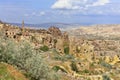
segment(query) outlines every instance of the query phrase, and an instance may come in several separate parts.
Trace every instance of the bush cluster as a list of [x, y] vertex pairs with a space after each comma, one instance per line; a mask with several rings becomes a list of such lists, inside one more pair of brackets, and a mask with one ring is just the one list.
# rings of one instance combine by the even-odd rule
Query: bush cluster
[[67, 61], [73, 61], [74, 60], [74, 56], [69, 54], [65, 55], [61, 55], [63, 56], [59, 55], [55, 55], [54, 59], [57, 60], [64, 61], [62, 62]]
[[102, 60], [100, 64], [105, 67], [109, 69], [112, 69], [112, 66], [109, 64], [103, 61]]
[[103, 75], [102, 78], [103, 76], [103, 80], [111, 80], [109, 76], [107, 75]]
[[47, 64], [41, 56], [39, 52], [38, 54], [38, 51], [34, 50], [34, 48], [28, 43], [24, 41], [17, 43], [15, 41], [8, 39], [4, 40], [6, 39], [0, 39], [0, 60], [1, 62], [5, 62], [16, 66], [21, 69], [26, 71], [29, 75], [29, 76], [31, 79], [32, 80], [58, 80], [58, 75], [53, 71], [49, 68]]
[[49, 50], [48, 46], [45, 45], [41, 47], [40, 46], [40, 50], [41, 50], [45, 52]]

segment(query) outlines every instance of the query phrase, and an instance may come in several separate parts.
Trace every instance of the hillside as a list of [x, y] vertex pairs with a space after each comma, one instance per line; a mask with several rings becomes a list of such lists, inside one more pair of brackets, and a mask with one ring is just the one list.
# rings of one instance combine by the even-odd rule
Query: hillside
[[[53, 26], [47, 29], [31, 29], [27, 27], [27, 29], [24, 25], [24, 20], [22, 24], [22, 27], [15, 26], [10, 24], [2, 23], [0, 25], [0, 43], [1, 41], [0, 48], [0, 61], [6, 63], [11, 64], [17, 67], [21, 70], [25, 71], [27, 77], [29, 77], [29, 80], [81, 80], [113, 80], [120, 79], [120, 56], [119, 51], [120, 53], [120, 49], [119, 30], [115, 35], [116, 29], [118, 30], [119, 26], [117, 27], [114, 27], [118, 25], [103, 25], [87, 27], [73, 28], [70, 30], [72, 28], [69, 28], [68, 32], [61, 31], [58, 27]], [[116, 36], [111, 37], [106, 35], [114, 35]]]
[[28, 80], [21, 72], [16, 69], [11, 65], [4, 63], [0, 63], [0, 80]]
[[86, 26], [82, 26], [77, 28], [73, 28], [70, 30], [67, 31], [71, 34], [69, 35], [78, 36], [76, 37], [85, 36], [83, 37], [88, 38], [93, 39], [91, 38], [95, 39], [99, 39], [97, 38], [101, 39], [99, 38], [104, 39], [119, 39], [120, 37], [120, 25], [116, 24], [114, 25], [110, 24], [112, 25], [98, 25]]

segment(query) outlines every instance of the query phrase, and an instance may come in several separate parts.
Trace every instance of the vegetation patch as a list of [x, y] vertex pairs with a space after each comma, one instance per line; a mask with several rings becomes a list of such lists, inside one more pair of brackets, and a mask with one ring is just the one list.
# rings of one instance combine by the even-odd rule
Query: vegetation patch
[[64, 53], [67, 54], [69, 54], [69, 47], [65, 47], [64, 49]]
[[67, 71], [66, 71], [60, 67], [58, 66], [54, 66], [52, 69], [57, 72], [57, 71], [61, 70], [63, 72], [67, 73]]
[[41, 50], [45, 52], [49, 50], [48, 46], [45, 45], [41, 47], [40, 46], [40, 50]]
[[27, 80], [29, 79], [25, 78], [26, 77], [12, 66], [4, 63], [0, 63], [0, 80]]

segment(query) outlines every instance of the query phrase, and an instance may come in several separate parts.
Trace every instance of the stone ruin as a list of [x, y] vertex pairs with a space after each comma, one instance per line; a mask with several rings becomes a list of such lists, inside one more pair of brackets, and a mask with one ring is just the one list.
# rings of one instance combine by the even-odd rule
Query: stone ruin
[[[56, 48], [58, 52], [62, 53], [63, 55], [64, 51], [64, 47], [69, 47], [69, 38], [67, 32], [62, 33], [60, 29], [56, 27], [51, 27], [47, 30], [43, 29], [33, 29], [25, 28], [24, 25], [24, 20], [22, 23], [22, 27], [19, 27], [7, 24], [0, 24], [0, 28], [3, 29], [5, 36], [9, 38], [15, 39], [16, 41], [25, 40], [31, 42], [33, 45], [34, 46], [38, 48], [41, 46], [45, 45], [49, 47], [50, 48]], [[65, 45], [66, 43], [67, 45], [67, 46]]]

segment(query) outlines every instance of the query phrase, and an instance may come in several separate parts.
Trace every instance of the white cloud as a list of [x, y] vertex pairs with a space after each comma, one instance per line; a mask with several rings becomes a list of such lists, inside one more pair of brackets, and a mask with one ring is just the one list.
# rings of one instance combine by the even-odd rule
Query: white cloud
[[41, 13], [40, 11], [40, 14], [38, 15], [43, 16], [46, 14], [43, 10]]
[[105, 5], [111, 1], [107, 0], [58, 0], [50, 7], [53, 9], [73, 9], [71, 10], [79, 9], [83, 9], [88, 7], [101, 6]]
[[72, 3], [71, 5], [70, 0], [57, 0], [59, 1], [55, 2], [55, 4], [53, 4], [51, 8], [56, 9], [71, 9], [72, 7]]
[[28, 17], [29, 16], [43, 16], [47, 13], [44, 11], [40, 11], [42, 12], [33, 12], [28, 14], [24, 14], [24, 16]]
[[110, 2], [109, 0], [98, 0], [98, 1], [93, 3], [93, 6], [101, 6], [106, 4]]

